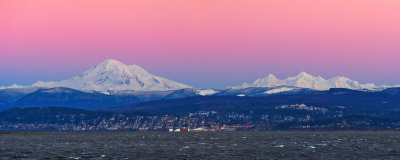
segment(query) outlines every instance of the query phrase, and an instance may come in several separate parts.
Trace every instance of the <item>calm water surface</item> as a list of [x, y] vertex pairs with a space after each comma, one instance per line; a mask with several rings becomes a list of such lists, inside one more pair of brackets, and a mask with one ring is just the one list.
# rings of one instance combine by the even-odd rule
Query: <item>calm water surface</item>
[[89, 132], [85, 133], [60, 133], [0, 134], [0, 160], [7, 159], [400, 159], [400, 132], [197, 132], [179, 133], [157, 132]]

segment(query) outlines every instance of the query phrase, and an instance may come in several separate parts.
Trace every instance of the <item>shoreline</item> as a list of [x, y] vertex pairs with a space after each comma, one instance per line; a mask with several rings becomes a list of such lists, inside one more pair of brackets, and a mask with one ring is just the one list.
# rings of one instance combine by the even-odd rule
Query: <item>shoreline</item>
[[196, 133], [343, 133], [350, 132], [354, 133], [361, 132], [399, 132], [400, 134], [400, 130], [320, 130], [316, 131], [306, 130], [275, 130], [273, 131], [199, 131], [183, 132], [179, 132], [157, 131], [36, 131], [38, 132], [32, 131], [28, 131], [4, 132], [0, 131], [0, 136], [5, 135], [34, 135], [55, 134], [77, 134], [81, 133], [85, 134], [89, 134], [94, 133], [92, 134], [105, 133], [166, 133], [177, 134], [181, 133], [182, 134], [187, 133], [185, 134]]

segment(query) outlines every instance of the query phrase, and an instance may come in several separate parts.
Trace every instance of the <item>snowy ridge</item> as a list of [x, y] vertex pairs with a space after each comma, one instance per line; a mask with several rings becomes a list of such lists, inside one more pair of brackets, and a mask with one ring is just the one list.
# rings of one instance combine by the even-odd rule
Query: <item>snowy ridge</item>
[[157, 91], [174, 90], [186, 88], [193, 88], [189, 86], [160, 77], [151, 74], [142, 68], [136, 65], [126, 65], [116, 60], [109, 59], [102, 63], [93, 67], [79, 75], [66, 80], [55, 82], [54, 81], [46, 82], [39, 81], [33, 84], [32, 87], [45, 87], [49, 88], [56, 87], [66, 87], [81, 90], [93, 90], [97, 91], [104, 92], [119, 90], [151, 91]]
[[234, 89], [240, 89], [252, 87], [267, 87], [288, 86], [294, 87], [307, 88], [317, 90], [328, 90], [331, 88], [345, 88], [359, 90], [375, 90], [379, 88], [372, 83], [362, 84], [358, 82], [342, 76], [338, 76], [330, 79], [325, 79], [319, 76], [315, 77], [305, 72], [302, 72], [296, 76], [287, 78], [283, 80], [278, 79], [274, 75], [270, 74], [266, 77], [255, 80], [252, 84], [244, 83], [239, 86], [231, 86], [227, 88]]
[[0, 89], [5, 89], [18, 88], [25, 88], [26, 86], [19, 85], [15, 84], [14, 84], [10, 86], [0, 86]]

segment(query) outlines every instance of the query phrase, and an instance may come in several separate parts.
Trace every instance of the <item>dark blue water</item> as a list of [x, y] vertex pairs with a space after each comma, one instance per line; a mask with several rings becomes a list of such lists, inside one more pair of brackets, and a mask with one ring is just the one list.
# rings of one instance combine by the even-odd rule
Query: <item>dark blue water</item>
[[195, 132], [179, 133], [157, 132], [88, 132], [86, 133], [28, 133], [0, 134], [0, 159], [400, 159], [400, 132]]

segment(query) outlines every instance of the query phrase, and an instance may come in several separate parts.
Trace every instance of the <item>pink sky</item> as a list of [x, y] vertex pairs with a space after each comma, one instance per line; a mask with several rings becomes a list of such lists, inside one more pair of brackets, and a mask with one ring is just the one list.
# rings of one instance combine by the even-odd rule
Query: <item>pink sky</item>
[[117, 59], [127, 64], [136, 64], [155, 74], [196, 87], [207, 88], [213, 87], [220, 88], [245, 82], [249, 82], [272, 73], [281, 78], [295, 75], [301, 71], [325, 77], [341, 75], [363, 82], [373, 82], [377, 84], [400, 84], [400, 0], [394, 0], [325, 0], [294, 1], [278, 0], [271, 1], [267, 0], [174, 0], [162, 1], [156, 0], [120, 1], [86, 0], [82, 1], [60, 0], [44, 0], [26, 1], [0, 0], [0, 86], [14, 84], [29, 84], [39, 80], [61, 80], [77, 74], [109, 58]]

